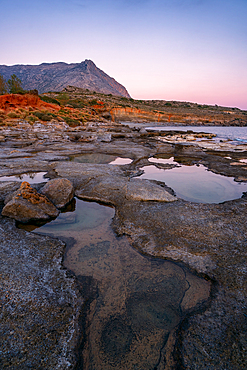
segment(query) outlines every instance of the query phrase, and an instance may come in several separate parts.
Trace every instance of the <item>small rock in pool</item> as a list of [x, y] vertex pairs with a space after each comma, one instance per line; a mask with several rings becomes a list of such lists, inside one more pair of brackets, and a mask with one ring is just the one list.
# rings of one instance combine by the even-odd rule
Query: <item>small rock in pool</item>
[[72, 184], [68, 179], [64, 178], [59, 178], [48, 181], [46, 184], [41, 190], [41, 193], [45, 195], [56, 207], [60, 209], [62, 208], [73, 199], [74, 195], [74, 189]]

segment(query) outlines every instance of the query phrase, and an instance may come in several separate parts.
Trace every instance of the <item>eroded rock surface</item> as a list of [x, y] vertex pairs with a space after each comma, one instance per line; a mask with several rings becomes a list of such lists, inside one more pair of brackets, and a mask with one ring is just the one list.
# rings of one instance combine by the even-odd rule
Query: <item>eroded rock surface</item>
[[211, 303], [204, 313], [190, 317], [184, 324], [180, 333], [180, 343], [177, 354], [180, 359], [181, 368], [206, 370], [207, 369], [234, 369], [239, 370], [247, 367], [247, 358], [246, 353], [247, 343], [246, 339], [247, 323], [246, 317], [247, 307], [247, 286], [246, 282], [247, 234], [246, 226], [247, 218], [247, 206], [246, 197], [239, 200], [226, 202], [221, 204], [195, 204], [188, 202], [180, 201], [173, 203], [131, 203], [123, 205], [118, 210], [115, 221], [118, 232], [130, 235], [135, 247], [149, 255], [162, 257], [185, 263], [194, 270], [205, 274], [216, 282], [214, 295]]
[[147, 201], [172, 202], [177, 200], [177, 198], [171, 194], [162, 187], [154, 182], [146, 180], [136, 179], [132, 179], [128, 182], [127, 187], [126, 197], [128, 200]]
[[10, 194], [12, 194], [19, 188], [20, 184], [19, 182], [15, 181], [7, 181], [5, 182], [0, 182], [0, 201], [4, 201], [6, 197]]
[[74, 189], [72, 184], [68, 179], [64, 178], [58, 178], [60, 179], [55, 179], [51, 180], [41, 189], [41, 193], [44, 195], [59, 209], [63, 208], [65, 205], [71, 201], [74, 195]]
[[16, 228], [13, 220], [0, 217], [0, 242], [1, 299], [1, 344], [0, 365], [1, 369], [21, 370], [30, 368], [35, 369], [73, 369], [77, 361], [75, 346], [78, 340], [79, 331], [78, 322], [82, 301], [76, 287], [75, 280], [68, 276], [61, 263], [64, 249], [64, 243], [46, 236], [35, 235]]
[[76, 190], [75, 192], [77, 196], [84, 198], [89, 198], [93, 200], [99, 200], [115, 204], [122, 202], [126, 199], [131, 200], [171, 202], [178, 200], [175, 196], [171, 194], [171, 189], [162, 186], [154, 181], [136, 179], [131, 177], [138, 174], [138, 171], [128, 171], [121, 169], [121, 166], [103, 165], [96, 165], [80, 163], [71, 163], [69, 167], [64, 163], [57, 163], [55, 171], [60, 176], [67, 176], [74, 182]]
[[46, 196], [39, 194], [36, 190], [31, 187], [29, 183], [24, 181], [21, 185], [19, 189], [14, 193], [12, 198], [4, 207], [2, 211], [2, 216], [7, 216], [21, 222], [27, 222], [31, 220], [46, 220], [53, 217], [57, 217], [59, 213], [58, 209], [50, 202]]
[[[0, 148], [0, 174], [5, 176], [28, 171], [47, 171], [50, 178], [62, 177], [72, 181], [77, 197], [113, 204], [116, 208], [116, 214], [113, 225], [116, 232], [120, 235], [124, 234], [130, 237], [134, 247], [147, 255], [172, 260], [185, 265], [214, 284], [210, 303], [202, 308], [195, 298], [199, 294], [190, 289], [186, 292], [181, 303], [181, 309], [189, 312], [179, 330], [174, 332], [168, 341], [170, 348], [168, 353], [165, 346], [159, 364], [159, 370], [178, 368], [191, 370], [240, 370], [247, 368], [246, 341], [247, 290], [246, 283], [246, 214], [246, 195], [241, 199], [220, 204], [197, 204], [180, 200], [174, 202], [173, 192], [162, 183], [134, 178], [140, 171], [141, 167], [149, 164], [148, 157], [155, 155], [163, 155], [167, 158], [173, 157], [178, 163], [190, 165], [203, 164], [213, 172], [243, 181], [247, 178], [245, 161], [247, 157], [246, 145], [236, 146], [216, 144], [210, 141], [201, 148], [191, 135], [184, 142], [179, 140], [163, 142], [163, 135], [127, 130], [122, 132], [115, 127], [104, 127], [104, 136], [111, 132], [111, 142], [107, 143], [97, 140], [99, 127], [95, 124], [85, 135], [79, 127], [65, 133], [68, 138], [57, 140], [55, 144], [47, 132], [38, 132], [39, 136], [25, 138], [25, 129], [20, 136], [19, 131], [4, 130]], [[107, 153], [132, 158], [133, 162], [126, 166], [119, 166], [73, 163], [65, 160], [69, 156], [84, 153]], [[25, 255], [25, 263], [28, 263], [32, 248], [41, 248], [37, 237], [22, 233], [18, 243], [10, 229], [2, 235], [4, 243], [11, 244]], [[15, 321], [15, 316], [19, 318], [21, 300], [13, 287], [11, 296], [15, 303], [4, 317], [8, 322]], [[46, 353], [45, 361], [51, 363], [51, 368], [69, 368], [70, 364], [61, 365], [59, 351], [55, 345], [52, 350]], [[13, 272], [19, 260], [14, 260], [7, 278], [3, 276], [3, 285], [8, 278], [8, 284], [15, 288], [19, 283], [19, 277]], [[48, 334], [40, 337], [35, 358], [43, 358], [42, 352], [49, 338]], [[21, 316], [22, 326], [18, 329], [16, 323], [16, 332], [19, 338], [26, 338], [22, 328], [29, 327], [28, 316]], [[6, 324], [3, 329], [3, 336], [7, 333], [8, 347], [16, 351], [16, 338], [10, 335]], [[0, 185], [0, 196], [2, 200], [6, 197], [6, 189], [14, 191], [16, 185]], [[40, 322], [34, 321], [33, 328], [35, 335], [33, 352], [35, 350]], [[16, 352], [11, 352], [5, 367], [10, 369], [15, 368], [11, 361], [11, 357], [16, 361]], [[31, 286], [37, 280], [32, 269], [25, 281]], [[23, 364], [29, 366], [29, 358], [21, 353], [18, 358]], [[0, 226], [5, 231], [5, 222], [14, 222], [1, 217]], [[27, 235], [31, 242], [25, 250], [23, 242]], [[53, 332], [63, 335], [64, 329], [56, 326]], [[49, 305], [51, 316], [58, 312], [55, 306]], [[49, 259], [44, 258], [42, 266], [49, 266]], [[169, 197], [169, 201], [162, 201], [163, 196]], [[168, 358], [166, 353], [174, 354], [173, 358]], [[45, 289], [46, 279], [40, 286]], [[77, 313], [76, 306], [72, 306], [72, 311]], [[96, 139], [89, 141], [89, 134]], [[114, 327], [114, 322], [108, 324]], [[197, 311], [193, 311], [195, 304]]]

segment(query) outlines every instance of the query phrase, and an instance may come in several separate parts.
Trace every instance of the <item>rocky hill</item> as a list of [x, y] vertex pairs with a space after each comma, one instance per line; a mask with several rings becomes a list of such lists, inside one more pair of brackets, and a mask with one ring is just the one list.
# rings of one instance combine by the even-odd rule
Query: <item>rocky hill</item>
[[45, 122], [52, 121], [65, 122], [71, 126], [77, 126], [92, 121], [114, 123], [123, 122], [144, 123], [155, 123], [155, 125], [178, 126], [243, 126], [247, 127], [247, 111], [243, 111], [237, 108], [224, 107], [218, 106], [199, 105], [194, 103], [171, 101], [152, 100], [146, 101], [123, 97], [110, 94], [103, 94], [71, 86], [68, 86], [60, 92], [53, 92], [42, 94], [38, 96], [30, 94], [9, 94], [0, 96], [0, 126], [6, 125], [10, 126], [14, 125], [23, 120], [31, 124], [38, 120]]
[[70, 85], [106, 94], [110, 94], [125, 97], [130, 97], [125, 87], [118, 83], [116, 80], [109, 76], [101, 70], [90, 60], [86, 60], [80, 63], [73, 63], [69, 64], [61, 62], [55, 63], [43, 63], [39, 65], [14, 65], [12, 66], [0, 65], [0, 73], [7, 81], [13, 73], [22, 80], [22, 87], [26, 90], [36, 89], [41, 93], [52, 91], [60, 91], [67, 86]]
[[72, 86], [68, 86], [59, 93], [49, 93], [43, 94], [42, 99], [48, 102], [57, 102], [64, 106], [67, 106], [79, 109], [91, 108], [91, 112], [101, 117], [117, 122], [123, 122], [146, 123], [155, 122], [162, 125], [202, 126], [247, 126], [247, 112], [236, 108], [225, 107], [214, 105], [204, 105], [188, 102], [157, 100], [137, 100], [130, 98], [108, 95], [86, 91]]

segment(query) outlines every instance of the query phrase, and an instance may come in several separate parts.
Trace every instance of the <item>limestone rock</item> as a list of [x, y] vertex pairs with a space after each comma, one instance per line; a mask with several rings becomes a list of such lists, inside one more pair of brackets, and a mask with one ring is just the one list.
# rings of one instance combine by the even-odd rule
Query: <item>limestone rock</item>
[[73, 277], [68, 275], [62, 265], [62, 258], [64, 251], [64, 243], [56, 239], [45, 236], [27, 232], [16, 228], [13, 220], [0, 217], [1, 230], [0, 235], [0, 257], [1, 263], [0, 270], [1, 292], [1, 336], [5, 338], [0, 342], [1, 362], [0, 368], [7, 370], [14, 369], [18, 370], [25, 369], [44, 369], [48, 370], [61, 369], [71, 369], [76, 367], [76, 345], [79, 338], [78, 322], [83, 303]]
[[19, 182], [15, 181], [2, 181], [4, 182], [0, 182], [0, 201], [3, 201], [7, 198], [5, 197], [10, 195], [12, 199], [12, 197], [11, 195], [19, 188], [20, 184]]
[[58, 209], [62, 208], [73, 199], [74, 193], [74, 189], [72, 184], [68, 179], [64, 178], [58, 178], [49, 181], [46, 184], [41, 190], [41, 193], [47, 197]]
[[30, 185], [28, 182], [22, 182], [20, 188], [14, 193], [12, 198], [4, 207], [2, 211], [2, 216], [7, 216], [21, 222], [28, 222], [31, 220], [46, 220], [52, 217], [57, 217], [59, 213], [57, 209], [44, 195], [40, 194], [34, 189]]
[[130, 200], [131, 199], [141, 201], [151, 201], [168, 202], [172, 202], [177, 200], [178, 199], [160, 186], [153, 183], [148, 180], [133, 179], [128, 182], [126, 198]]
[[49, 91], [60, 91], [64, 88], [63, 92], [85, 92], [85, 89], [106, 94], [111, 94], [128, 98], [131, 98], [125, 87], [101, 70], [90, 60], [86, 60], [79, 63], [75, 63], [69, 64], [61, 62], [55, 63], [43, 63], [39, 65], [18, 65], [10, 66], [0, 65], [0, 74], [7, 79], [14, 73], [21, 79], [23, 88], [28, 90], [36, 88], [41, 93]]

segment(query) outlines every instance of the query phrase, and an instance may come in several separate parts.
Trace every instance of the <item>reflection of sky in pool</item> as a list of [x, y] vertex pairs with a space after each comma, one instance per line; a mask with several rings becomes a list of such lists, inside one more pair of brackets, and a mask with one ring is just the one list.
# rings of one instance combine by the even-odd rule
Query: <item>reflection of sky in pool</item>
[[17, 174], [19, 175], [8, 176], [4, 176], [0, 177], [0, 181], [21, 181], [19, 182], [25, 181], [29, 182], [31, 184], [43, 182], [46, 182], [50, 179], [44, 178], [44, 174], [45, 176], [46, 172], [36, 172], [38, 173], [33, 172], [35, 173]]
[[73, 156], [69, 159], [73, 162], [82, 163], [106, 164], [121, 165], [132, 163], [131, 162], [133, 161], [129, 158], [125, 158], [117, 157], [116, 155], [97, 153], [84, 153], [86, 154], [75, 155], [77, 156]]
[[[247, 183], [239, 183], [234, 181], [234, 178], [224, 176], [208, 171], [206, 167], [201, 165], [187, 166], [184, 165], [170, 169], [160, 169], [152, 165], [140, 168], [146, 172], [140, 177], [144, 179], [151, 179], [165, 182], [165, 184], [173, 189], [178, 197], [188, 201], [200, 203], [217, 203], [240, 198], [243, 192], [247, 191]], [[173, 157], [168, 161], [165, 159], [153, 158], [157, 160], [156, 163], [175, 163]]]
[[158, 158], [152, 157], [148, 159], [149, 162], [154, 163], [169, 164], [178, 164], [174, 159], [174, 157], [166, 158]]
[[110, 164], [115, 165], [122, 165], [129, 164], [133, 161], [131, 159], [127, 158], [125, 158], [117, 157], [114, 161], [110, 162]]

